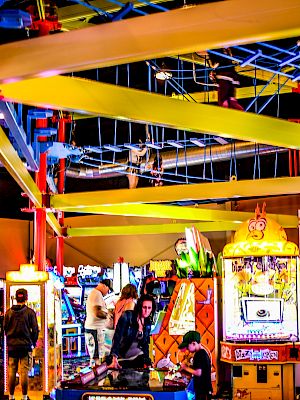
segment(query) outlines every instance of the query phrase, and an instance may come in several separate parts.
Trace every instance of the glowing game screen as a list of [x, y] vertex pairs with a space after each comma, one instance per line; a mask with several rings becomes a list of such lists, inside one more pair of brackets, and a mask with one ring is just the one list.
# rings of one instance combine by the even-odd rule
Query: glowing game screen
[[224, 339], [228, 341], [291, 341], [298, 340], [297, 279], [297, 257], [289, 257], [262, 256], [264, 257], [241, 257], [224, 260], [224, 311], [223, 315], [224, 331]]

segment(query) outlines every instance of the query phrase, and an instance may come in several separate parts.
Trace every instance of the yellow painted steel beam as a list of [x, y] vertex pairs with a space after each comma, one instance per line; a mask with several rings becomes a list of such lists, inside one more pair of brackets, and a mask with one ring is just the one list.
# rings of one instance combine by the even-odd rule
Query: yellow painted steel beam
[[[4, 166], [17, 183], [28, 197], [33, 203], [37, 207], [42, 207], [42, 195], [38, 187], [32, 178], [30, 174], [21, 160], [1, 127], [0, 128], [0, 160]], [[56, 234], [60, 236], [62, 235], [62, 230], [54, 215], [50, 211], [46, 217], [49, 224]]]
[[[254, 214], [251, 212], [242, 212], [234, 211], [218, 210], [207, 208], [191, 207], [173, 206], [146, 204], [119, 204], [121, 205], [100, 206], [83, 209], [85, 213], [95, 213], [107, 215], [119, 215], [137, 217], [157, 218], [177, 220], [196, 221], [224, 221], [236, 223], [241, 223], [246, 220], [252, 218]], [[298, 220], [297, 216], [276, 214], [268, 214], [270, 218], [274, 219], [281, 225], [287, 228], [295, 228], [298, 224]], [[77, 206], [77, 212], [80, 212], [81, 208]], [[76, 212], [76, 207], [71, 211]]]
[[0, 128], [0, 159], [4, 166], [17, 183], [21, 188], [28, 196], [31, 201], [38, 207], [42, 207], [42, 195], [36, 184], [15, 150], [1, 127]]
[[0, 90], [5, 100], [18, 102], [47, 108], [51, 107], [71, 111], [83, 110], [89, 114], [99, 115], [115, 119], [148, 123], [183, 130], [217, 135], [222, 137], [267, 144], [275, 146], [300, 149], [300, 125], [288, 121], [216, 106], [180, 101], [165, 96], [109, 84], [77, 78], [58, 76], [42, 79], [34, 79], [13, 83], [0, 85]]
[[262, 197], [275, 195], [300, 194], [300, 177], [291, 177], [289, 178], [277, 178], [253, 180], [209, 183], [205, 183], [188, 185], [179, 185], [151, 188], [123, 189], [65, 194], [53, 194], [50, 198], [50, 205], [53, 209], [65, 211], [85, 212], [85, 208], [91, 212], [93, 207], [96, 210], [98, 206], [107, 205], [118, 204], [159, 203], [181, 201], [198, 200], [209, 200], [214, 201], [218, 200], [231, 199], [231, 200], [252, 197]]
[[249, 2], [245, 0], [229, 0], [178, 9], [168, 12], [149, 15], [142, 17], [133, 18], [74, 31], [6, 44], [0, 46], [1, 60], [0, 81], [22, 80], [30, 77], [45, 76], [100, 67], [104, 67], [149, 59], [229, 46], [290, 37], [296, 37], [300, 35], [300, 0], [253, 0]]
[[67, 237], [84, 237], [99, 236], [132, 235], [155, 234], [165, 234], [184, 233], [187, 226], [194, 226], [201, 232], [210, 232], [233, 231], [237, 230], [241, 224], [238, 223], [225, 221], [219, 222], [206, 222], [200, 223], [196, 222], [192, 224], [178, 224], [174, 223], [170, 224], [150, 225], [109, 226], [99, 227], [67, 228]]
[[[198, 103], [217, 102], [218, 100], [218, 91], [211, 91], [209, 92], [197, 92], [189, 93], [194, 100]], [[255, 86], [239, 88], [236, 91], [236, 98], [238, 99], [251, 98], [257, 96], [261, 91], [264, 87], [264, 85], [257, 85], [255, 88]], [[278, 87], [274, 85], [268, 85], [262, 92], [259, 96], [269, 96], [277, 93]], [[292, 93], [292, 88], [287, 86], [286, 88], [285, 86], [280, 89], [279, 94]], [[186, 101], [192, 101], [186, 96], [173, 94], [172, 98], [181, 100]]]

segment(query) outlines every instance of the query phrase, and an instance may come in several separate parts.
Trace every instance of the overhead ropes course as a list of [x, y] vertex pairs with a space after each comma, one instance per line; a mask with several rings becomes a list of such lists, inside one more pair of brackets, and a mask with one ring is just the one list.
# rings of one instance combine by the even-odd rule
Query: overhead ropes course
[[[286, 48], [266, 43], [258, 43], [251, 46], [232, 46], [234, 56], [225, 55], [219, 50], [210, 50], [203, 56], [195, 54], [189, 62], [185, 61], [185, 57], [177, 57], [177, 67], [168, 68], [159, 60], [146, 60], [148, 87], [148, 92], [159, 93], [192, 102], [199, 102], [199, 94], [203, 102], [214, 103], [216, 99], [216, 89], [209, 79], [211, 69], [207, 62], [210, 54], [217, 54], [235, 63], [238, 73], [252, 75], [253, 83], [250, 87], [252, 91], [251, 99], [244, 109], [260, 114], [272, 101], [277, 99], [277, 116], [279, 116], [279, 94], [291, 91], [290, 82], [296, 83], [300, 78], [299, 53], [298, 42]], [[23, 127], [24, 116], [22, 106], [2, 102], [0, 109], [4, 115], [9, 115], [4, 124], [9, 128], [10, 136], [17, 142], [20, 156], [25, 157], [31, 170], [37, 170], [41, 146], [48, 147], [48, 184], [55, 193], [55, 178], [58, 160], [63, 157], [68, 159], [66, 167], [67, 172], [79, 168], [78, 177], [90, 178], [113, 176], [117, 174], [127, 174], [127, 166], [130, 150], [139, 147], [132, 132], [133, 128], [144, 131], [143, 127], [137, 128], [133, 122], [127, 122], [128, 140], [124, 143], [124, 123], [114, 120], [113, 135], [104, 133], [107, 124], [102, 117], [97, 117], [98, 137], [98, 145], [75, 146], [76, 125], [80, 125], [80, 120], [74, 121], [79, 116], [71, 116], [69, 142], [60, 144], [57, 139], [57, 122], [59, 118], [54, 118], [52, 110], [40, 110], [32, 109], [26, 110], [26, 133]], [[278, 156], [287, 149], [248, 143], [248, 147], [232, 139], [225, 139], [221, 137], [178, 130], [174, 133], [173, 129], [152, 125], [144, 127], [150, 133], [150, 140], [145, 136], [144, 142], [148, 149], [140, 171], [135, 173], [143, 177], [152, 173], [153, 157], [161, 155], [164, 171], [161, 180], [167, 183], [195, 183], [205, 181], [224, 181], [238, 177], [237, 157], [253, 157], [253, 178], [261, 178], [261, 155], [275, 153], [273, 177], [277, 177], [277, 168]], [[111, 14], [86, 2], [77, 0], [76, 3], [83, 5], [111, 21], [122, 19], [128, 12], [132, 11], [146, 16], [146, 12], [135, 7], [126, 5], [115, 0], [109, 0], [122, 8]], [[215, 161], [229, 161], [228, 171], [220, 178], [214, 172]], [[50, 126], [32, 129], [32, 120], [43, 117], [51, 119]], [[126, 87], [136, 87], [130, 73], [131, 64], [126, 64]], [[46, 20], [43, 1], [37, 1], [39, 20]], [[257, 85], [261, 81], [259, 71], [266, 71], [272, 75], [264, 85]], [[169, 11], [163, 6], [142, 0], [142, 3], [159, 11]], [[123, 85], [119, 77], [121, 67], [115, 66], [115, 85]], [[47, 144], [38, 144], [37, 137], [42, 134], [49, 138]], [[262, 105], [258, 106], [258, 99], [267, 94], [268, 98]], [[157, 73], [163, 73], [163, 88], [158, 82]], [[193, 84], [202, 86], [202, 90], [192, 93]], [[291, 174], [291, 159], [295, 160], [295, 154], [290, 154], [290, 176]], [[96, 80], [100, 82], [98, 69], [96, 69]], [[190, 168], [196, 165], [203, 165], [197, 170]], [[298, 92], [294, 85], [292, 90]], [[272, 93], [268, 91], [272, 86]], [[94, 174], [96, 168], [98, 173]]]

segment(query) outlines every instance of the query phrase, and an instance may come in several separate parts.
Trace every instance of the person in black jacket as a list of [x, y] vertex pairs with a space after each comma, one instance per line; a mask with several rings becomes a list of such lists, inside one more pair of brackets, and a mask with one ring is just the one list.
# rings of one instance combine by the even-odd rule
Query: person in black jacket
[[107, 359], [110, 368], [143, 368], [151, 365], [149, 354], [150, 335], [152, 319], [155, 311], [155, 300], [151, 295], [147, 294], [141, 296], [138, 300], [134, 310], [130, 310], [124, 311], [118, 321], [113, 338], [111, 352]]
[[5, 314], [4, 319], [4, 330], [7, 339], [8, 355], [8, 364], [9, 380], [8, 384], [9, 388], [9, 399], [14, 400], [14, 393], [16, 382], [16, 374], [19, 368], [23, 398], [23, 400], [28, 400], [28, 373], [32, 364], [32, 351], [36, 344], [38, 337], [39, 330], [36, 315], [34, 310], [30, 308], [25, 304], [28, 298], [27, 290], [22, 288], [16, 291], [16, 297], [17, 305], [13, 305]]

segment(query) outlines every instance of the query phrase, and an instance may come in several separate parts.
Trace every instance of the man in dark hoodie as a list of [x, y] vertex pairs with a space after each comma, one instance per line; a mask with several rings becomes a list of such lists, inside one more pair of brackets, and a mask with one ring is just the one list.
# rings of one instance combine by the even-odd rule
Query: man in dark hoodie
[[8, 362], [9, 380], [8, 384], [9, 388], [9, 399], [14, 400], [14, 393], [16, 382], [16, 375], [19, 366], [19, 371], [23, 396], [22, 400], [28, 400], [28, 373], [32, 363], [32, 351], [36, 344], [39, 332], [37, 320], [35, 312], [25, 304], [28, 298], [28, 294], [26, 289], [18, 289], [16, 292], [16, 298], [17, 304], [8, 309], [4, 317], [4, 330], [7, 339], [8, 355]]

